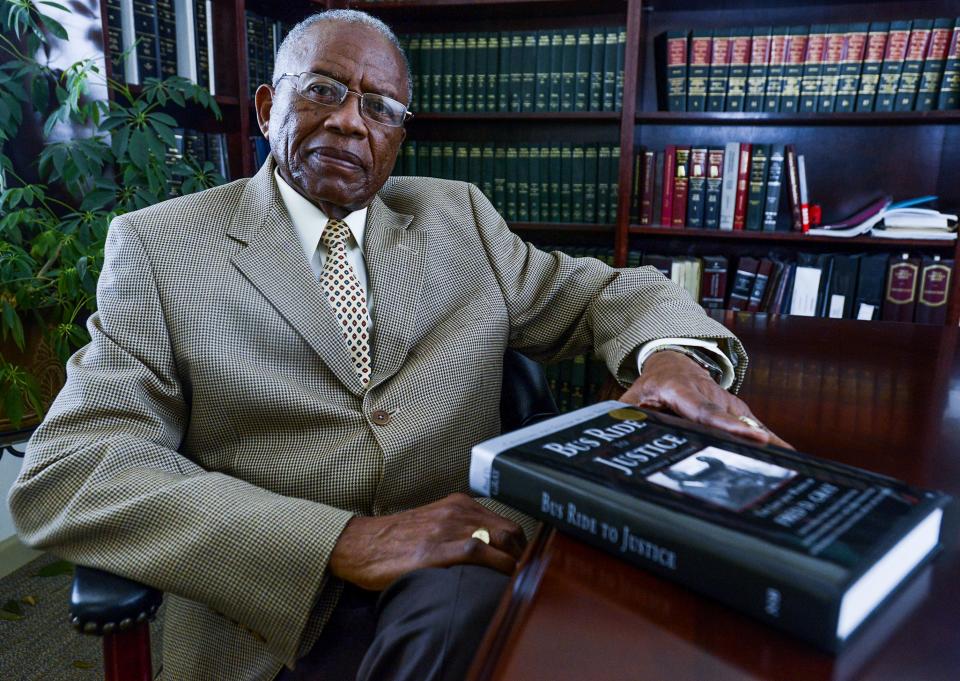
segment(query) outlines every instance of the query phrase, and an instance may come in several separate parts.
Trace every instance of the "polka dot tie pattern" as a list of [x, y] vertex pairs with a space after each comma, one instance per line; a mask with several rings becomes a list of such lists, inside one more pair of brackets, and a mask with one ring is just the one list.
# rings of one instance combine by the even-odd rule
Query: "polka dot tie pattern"
[[346, 241], [350, 234], [347, 224], [340, 220], [330, 219], [324, 229], [321, 240], [329, 251], [322, 270], [320, 280], [326, 296], [343, 329], [343, 339], [351, 354], [355, 368], [364, 386], [368, 385], [371, 376], [369, 347], [368, 314], [365, 293], [347, 259]]

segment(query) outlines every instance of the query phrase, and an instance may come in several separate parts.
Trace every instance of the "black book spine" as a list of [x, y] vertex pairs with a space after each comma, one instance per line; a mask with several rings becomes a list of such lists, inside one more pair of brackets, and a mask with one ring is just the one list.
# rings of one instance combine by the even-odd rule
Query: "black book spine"
[[157, 14], [159, 63], [160, 67], [160, 78], [166, 78], [178, 75], [176, 22], [173, 4], [173, 0], [155, 0]]
[[784, 145], [778, 144], [771, 146], [769, 165], [767, 173], [767, 183], [764, 197], [763, 216], [762, 226], [764, 231], [775, 231], [779, 210], [785, 153]]
[[107, 26], [106, 46], [110, 64], [112, 79], [120, 83], [126, 83], [125, 70], [125, 65], [122, 58], [123, 47], [122, 17], [120, 0], [106, 0]]
[[194, 6], [194, 34], [196, 49], [197, 84], [201, 87], [211, 90], [208, 34], [208, 23], [211, 19], [207, 13], [207, 7], [204, 0], [196, 0]]
[[451, 100], [449, 111], [458, 112], [463, 112], [465, 108], [466, 62], [467, 40], [467, 34], [459, 33], [454, 36], [452, 76], [451, 85], [452, 89]]
[[521, 89], [521, 110], [527, 112], [535, 110], [537, 58], [537, 35], [534, 31], [523, 35]]
[[142, 85], [146, 78], [155, 78], [160, 77], [160, 57], [158, 36], [159, 32], [158, 26], [157, 5], [151, 0], [133, 0], [135, 35], [138, 43], [136, 48], [139, 80]]
[[[605, 41], [605, 33], [602, 27], [592, 29], [590, 68], [588, 111], [601, 111], [603, 102], [603, 72]], [[551, 108], [551, 110], [559, 110], [559, 108]]]
[[478, 61], [477, 57], [478, 49], [478, 38], [476, 33], [468, 33], [465, 40], [464, 81], [463, 106], [463, 111], [468, 112], [476, 111], [477, 80], [478, 78]]
[[537, 37], [536, 66], [535, 107], [536, 112], [549, 111], [550, 91], [550, 60], [551, 56], [550, 45], [551, 33], [547, 31], [540, 31]]
[[602, 107], [604, 111], [611, 111], [615, 110], [615, 106], [617, 71], [618, 33], [618, 29], [607, 29], [605, 37], [604, 62], [602, 97]]
[[753, 231], [761, 229], [765, 208], [765, 192], [769, 159], [771, 146], [766, 144], [753, 144], [750, 166], [748, 202], [745, 229]]

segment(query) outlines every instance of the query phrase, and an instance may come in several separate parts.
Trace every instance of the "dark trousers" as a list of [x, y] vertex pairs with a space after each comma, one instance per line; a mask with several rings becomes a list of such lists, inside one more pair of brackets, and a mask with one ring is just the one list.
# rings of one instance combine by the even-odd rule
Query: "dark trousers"
[[275, 681], [462, 681], [466, 674], [509, 580], [507, 576], [485, 567], [462, 565], [448, 568], [428, 568], [415, 571], [401, 578], [381, 593], [367, 592], [348, 584], [323, 632], [309, 653], [299, 660], [294, 671], [283, 668]]

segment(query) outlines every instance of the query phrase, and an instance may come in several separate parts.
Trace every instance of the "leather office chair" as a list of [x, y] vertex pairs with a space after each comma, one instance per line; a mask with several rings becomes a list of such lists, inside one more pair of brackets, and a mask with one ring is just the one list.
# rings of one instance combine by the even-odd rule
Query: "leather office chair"
[[[71, 622], [80, 632], [103, 636], [105, 681], [150, 681], [152, 677], [149, 625], [162, 601], [162, 593], [155, 589], [101, 570], [77, 565], [75, 569], [71, 594], [70, 611]], [[508, 350], [504, 357], [503, 380], [500, 409], [503, 432], [507, 432], [557, 414], [558, 410], [541, 366], [518, 352]]]

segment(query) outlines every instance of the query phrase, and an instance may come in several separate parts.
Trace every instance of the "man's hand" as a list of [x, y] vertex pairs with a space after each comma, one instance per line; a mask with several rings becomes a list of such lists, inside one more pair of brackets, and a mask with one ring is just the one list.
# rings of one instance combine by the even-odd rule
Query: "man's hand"
[[[333, 575], [368, 590], [381, 591], [401, 576], [419, 568], [471, 564], [489, 567], [506, 574], [513, 572], [526, 544], [525, 534], [517, 524], [487, 509], [465, 494], [456, 493], [428, 505], [392, 515], [376, 517], [355, 516], [347, 524], [332, 552], [329, 567]], [[490, 545], [470, 536], [481, 526], [489, 531]]]
[[671, 411], [682, 417], [765, 445], [769, 443], [792, 449], [790, 445], [764, 427], [754, 428], [737, 417], [744, 416], [759, 422], [744, 402], [722, 388], [715, 382], [708, 372], [684, 355], [673, 351], [666, 350], [655, 353], [645, 360], [642, 374], [619, 399], [638, 406]]

